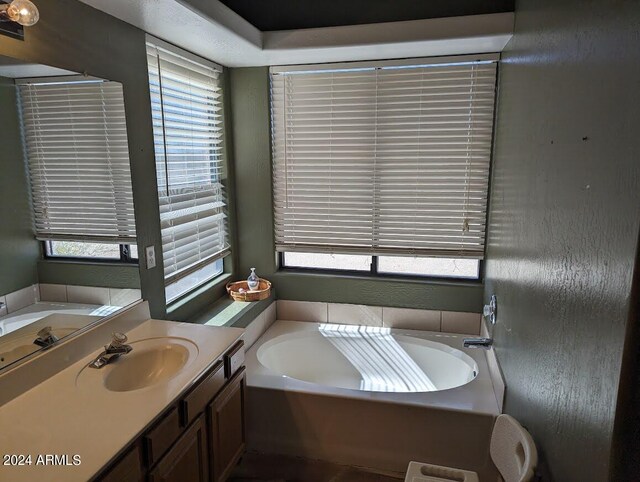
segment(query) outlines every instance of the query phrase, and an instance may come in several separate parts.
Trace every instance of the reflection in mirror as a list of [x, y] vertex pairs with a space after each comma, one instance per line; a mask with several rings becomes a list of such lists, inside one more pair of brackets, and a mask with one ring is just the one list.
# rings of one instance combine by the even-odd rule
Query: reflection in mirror
[[0, 204], [3, 213], [0, 219], [0, 371], [38, 350], [47, 349], [58, 341], [140, 299], [135, 224], [123, 95], [121, 84], [49, 66], [32, 64], [0, 56]]

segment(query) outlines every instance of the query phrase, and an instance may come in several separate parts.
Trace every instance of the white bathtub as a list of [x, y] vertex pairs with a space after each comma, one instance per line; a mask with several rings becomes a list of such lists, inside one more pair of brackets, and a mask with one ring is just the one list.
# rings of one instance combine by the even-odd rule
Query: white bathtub
[[395, 332], [388, 328], [332, 324], [318, 324], [314, 329], [282, 334], [262, 343], [256, 354], [258, 361], [273, 372], [296, 380], [339, 388], [377, 392], [413, 393], [430, 392], [455, 388], [471, 382], [478, 373], [478, 365], [471, 357], [459, 350], [441, 342]]
[[411, 405], [426, 406], [496, 415], [500, 413], [495, 396], [484, 350], [463, 348], [463, 339], [469, 335], [422, 331], [278, 320], [256, 342], [246, 354], [247, 384], [254, 387], [381, 401]]
[[0, 369], [4, 368], [18, 360], [41, 349], [33, 343], [38, 331], [46, 326], [52, 327], [52, 333], [60, 339], [120, 309], [116, 306], [108, 306], [61, 302], [38, 302], [0, 318]]
[[246, 353], [247, 381], [247, 444], [249, 450], [326, 460], [341, 464], [369, 467], [381, 470], [403, 471], [412, 459], [440, 465], [462, 467], [478, 472], [483, 480], [496, 480], [497, 476], [487, 449], [495, 417], [499, 412], [484, 350], [463, 348], [463, 335], [444, 333], [276, 320]]

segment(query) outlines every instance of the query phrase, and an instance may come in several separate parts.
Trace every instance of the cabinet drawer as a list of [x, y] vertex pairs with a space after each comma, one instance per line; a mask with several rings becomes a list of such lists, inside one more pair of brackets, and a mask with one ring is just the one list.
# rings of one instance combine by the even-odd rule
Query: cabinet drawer
[[236, 371], [244, 364], [244, 342], [241, 340], [235, 345], [224, 355], [225, 369], [225, 375], [227, 379], [231, 378]]
[[144, 436], [144, 443], [146, 450], [146, 457], [147, 465], [151, 466], [160, 459], [160, 458], [171, 446], [181, 433], [181, 429], [178, 409], [174, 408], [151, 430]]
[[183, 416], [182, 419], [184, 427], [189, 425], [205, 408], [225, 383], [225, 373], [223, 367], [223, 362], [219, 361], [210, 372], [181, 402]]

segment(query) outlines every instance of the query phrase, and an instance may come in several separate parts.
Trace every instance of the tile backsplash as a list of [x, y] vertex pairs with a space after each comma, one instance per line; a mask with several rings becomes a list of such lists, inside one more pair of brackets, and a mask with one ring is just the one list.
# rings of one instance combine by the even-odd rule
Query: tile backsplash
[[461, 334], [480, 335], [481, 313], [454, 312], [431, 310], [344, 304], [282, 300], [277, 300], [277, 320], [302, 321], [326, 323], [358, 324], [394, 328], [445, 332]]
[[46, 284], [42, 283], [39, 285], [40, 289], [40, 296], [42, 301], [61, 302], [67, 302], [67, 286], [59, 284]]
[[344, 304], [328, 303], [328, 323], [347, 324], [374, 326], [381, 327], [383, 322], [383, 307], [360, 305]]
[[82, 303], [91, 304], [110, 305], [110, 299], [109, 288], [101, 287], [75, 286], [69, 285], [67, 287], [67, 301], [73, 303]]
[[326, 323], [328, 319], [328, 310], [327, 303], [319, 302], [291, 301], [289, 300], [277, 300], [277, 315], [278, 319], [285, 320], [306, 321], [313, 322]]
[[7, 313], [11, 313], [31, 305], [40, 300], [38, 285], [34, 283], [34, 285], [29, 286], [5, 295], [6, 307]]

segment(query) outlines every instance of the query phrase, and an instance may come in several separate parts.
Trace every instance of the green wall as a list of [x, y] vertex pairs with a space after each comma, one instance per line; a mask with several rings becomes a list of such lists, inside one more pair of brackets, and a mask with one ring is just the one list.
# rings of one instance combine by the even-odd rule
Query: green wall
[[139, 268], [137, 265], [98, 263], [76, 262], [48, 260], [40, 260], [37, 264], [38, 282], [43, 283], [61, 284], [121, 288], [140, 288]]
[[[639, 2], [633, 1], [522, 0], [516, 4], [515, 34], [503, 55], [500, 75], [498, 121], [491, 196], [485, 300], [494, 292], [498, 299], [498, 322], [494, 329], [495, 346], [507, 383], [505, 411], [515, 416], [532, 432], [549, 473], [546, 480], [586, 482], [609, 480], [609, 462], [616, 402], [640, 218], [640, 95]], [[614, 477], [610, 480], [632, 480]]]
[[482, 305], [482, 284], [477, 282], [445, 282], [407, 281], [359, 277], [301, 274], [277, 272], [273, 233], [273, 208], [272, 204], [269, 94], [268, 67], [230, 69], [231, 101], [235, 180], [235, 186], [237, 194], [236, 206], [238, 261], [238, 274], [243, 277], [249, 274], [249, 268], [255, 267], [258, 274], [272, 281], [277, 289], [278, 297], [283, 299], [323, 301], [458, 311], [480, 312]]
[[[75, 0], [49, 0], [38, 4], [40, 19], [37, 25], [25, 29], [25, 40], [21, 41], [0, 35], [0, 55], [53, 66], [120, 82], [123, 86], [126, 113], [139, 251], [149, 245], [155, 245], [158, 267], [150, 270], [140, 269], [140, 284], [144, 298], [150, 301], [152, 314], [157, 317], [165, 317], [164, 282], [161, 266], [162, 262], [152, 131], [144, 33], [138, 29]], [[98, 283], [104, 278], [107, 266], [83, 265], [66, 265], [56, 262], [40, 261], [38, 268], [42, 282], [63, 282], [67, 274], [75, 283], [91, 285]], [[137, 286], [133, 267], [116, 267], [115, 271], [110, 271], [108, 275], [120, 286]], [[35, 274], [35, 264], [30, 272]], [[2, 272], [6, 273], [3, 263]]]
[[21, 138], [16, 91], [13, 79], [0, 78], [0, 147], [0, 206], [2, 206], [2, 215], [0, 222], [0, 295], [12, 292], [38, 282], [36, 264], [40, 256], [39, 243], [34, 239], [31, 219], [30, 196]]

